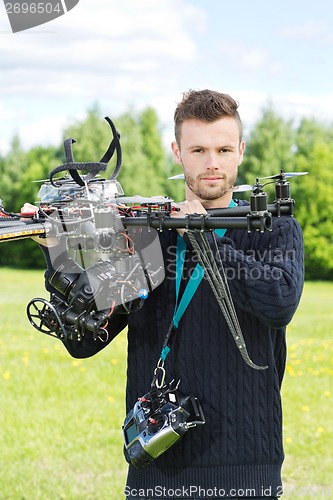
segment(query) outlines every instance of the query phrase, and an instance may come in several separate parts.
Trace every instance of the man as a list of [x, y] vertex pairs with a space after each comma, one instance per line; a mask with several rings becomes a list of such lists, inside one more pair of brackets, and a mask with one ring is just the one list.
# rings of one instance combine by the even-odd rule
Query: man
[[[224, 265], [237, 315], [250, 357], [258, 365], [267, 366], [267, 370], [255, 370], [245, 363], [238, 350], [207, 279], [203, 278], [180, 319], [171, 351], [164, 364], [169, 380], [180, 380], [179, 390], [185, 395], [194, 395], [201, 402], [206, 423], [191, 430], [175, 445], [146, 467], [138, 470], [130, 464], [125, 494], [129, 498], [276, 498], [281, 495], [281, 468], [283, 460], [281, 399], [280, 394], [286, 359], [285, 326], [290, 322], [299, 302], [303, 285], [303, 247], [301, 231], [297, 222], [292, 216], [274, 217], [272, 232], [261, 233], [229, 228], [223, 237], [216, 235], [217, 247]], [[243, 156], [242, 124], [237, 110], [238, 105], [230, 96], [209, 90], [187, 92], [175, 111], [175, 141], [172, 146], [175, 161], [183, 167], [186, 184], [186, 200], [178, 205], [172, 217], [180, 217], [192, 213], [205, 213], [208, 209], [228, 207], [232, 199], [232, 191]], [[85, 336], [82, 342], [65, 341], [68, 350], [74, 357], [86, 357], [94, 354], [104, 347], [128, 324], [128, 360], [126, 402], [128, 412], [140, 397], [148, 391], [165, 336], [174, 314], [176, 303], [175, 274], [179, 236], [176, 231], [165, 231], [159, 235], [165, 261], [166, 277], [160, 286], [150, 294], [141, 310], [131, 314], [111, 317], [109, 324], [110, 337], [108, 343], [90, 340]], [[183, 267], [179, 295], [184, 293], [196, 263], [196, 258], [185, 230], [179, 230], [187, 249]]]
[[[242, 139], [242, 126], [237, 109], [237, 105], [233, 99], [226, 95], [221, 99], [214, 101], [214, 97], [217, 93], [207, 91], [205, 92], [192, 92], [184, 96], [184, 100], [178, 107], [175, 113], [175, 131], [176, 141], [171, 144], [175, 161], [183, 167], [186, 183], [186, 200], [182, 205], [182, 214], [173, 214], [177, 216], [182, 216], [186, 213], [203, 213], [207, 211], [203, 208], [217, 208], [228, 207], [232, 197], [232, 188], [237, 178], [238, 166], [242, 163], [244, 148], [244, 143]], [[216, 104], [220, 106], [220, 109], [212, 109]], [[199, 108], [193, 113], [191, 106]]]

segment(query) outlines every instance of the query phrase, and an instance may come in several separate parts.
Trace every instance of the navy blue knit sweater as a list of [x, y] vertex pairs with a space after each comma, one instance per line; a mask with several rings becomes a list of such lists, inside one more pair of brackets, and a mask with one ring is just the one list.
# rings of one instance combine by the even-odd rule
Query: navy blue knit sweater
[[[177, 444], [143, 469], [129, 468], [127, 491], [145, 491], [159, 487], [164, 491], [181, 489], [186, 495], [196, 487], [217, 492], [217, 497], [227, 496], [237, 490], [251, 492], [249, 496], [262, 495], [264, 490], [276, 495], [281, 491], [281, 466], [284, 458], [282, 440], [282, 417], [280, 391], [285, 367], [286, 355], [285, 326], [290, 322], [299, 302], [303, 286], [303, 242], [299, 223], [292, 217], [273, 218], [273, 231], [262, 233], [243, 230], [228, 230], [223, 238], [216, 237], [224, 265], [239, 321], [251, 359], [258, 365], [268, 365], [268, 370], [255, 370], [246, 365], [237, 348], [221, 311], [205, 278], [201, 282], [180, 323], [173, 346], [165, 364], [168, 380], [180, 380], [180, 390], [183, 394], [196, 396], [200, 400], [206, 419], [205, 425], [191, 429]], [[165, 231], [160, 236], [165, 262], [166, 277], [161, 285], [150, 294], [141, 310], [126, 316], [115, 316], [110, 323], [110, 341], [128, 324], [128, 360], [126, 402], [128, 411], [132, 408], [137, 399], [148, 391], [165, 335], [173, 315], [175, 303], [175, 261], [177, 232]], [[66, 342], [66, 347], [73, 356], [84, 357], [93, 355], [106, 345], [84, 338], [83, 342]], [[184, 286], [195, 264], [192, 251], [189, 244], [182, 285]]]

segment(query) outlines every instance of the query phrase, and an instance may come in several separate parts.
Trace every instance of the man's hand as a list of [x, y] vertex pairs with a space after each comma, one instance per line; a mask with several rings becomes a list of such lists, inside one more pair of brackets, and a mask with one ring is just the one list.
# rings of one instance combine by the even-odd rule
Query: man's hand
[[[172, 206], [178, 210], [171, 212], [171, 217], [176, 218], [183, 218], [189, 214], [207, 214], [207, 212], [199, 200], [194, 200], [190, 201], [186, 200], [184, 202], [178, 203], [174, 203]], [[187, 229], [177, 229], [178, 232], [182, 237]]]
[[29, 203], [25, 203], [21, 208], [20, 213], [23, 214], [27, 215], [31, 215], [35, 214], [38, 210], [38, 207]]

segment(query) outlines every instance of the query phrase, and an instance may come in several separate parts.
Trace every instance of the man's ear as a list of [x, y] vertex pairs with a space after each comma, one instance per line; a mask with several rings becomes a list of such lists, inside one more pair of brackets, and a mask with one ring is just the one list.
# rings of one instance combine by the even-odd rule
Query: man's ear
[[244, 157], [245, 143], [243, 140], [240, 145], [240, 159], [239, 166], [242, 162]]
[[173, 152], [174, 159], [177, 164], [182, 165], [180, 150], [180, 149], [176, 141], [174, 141], [171, 143], [171, 147]]

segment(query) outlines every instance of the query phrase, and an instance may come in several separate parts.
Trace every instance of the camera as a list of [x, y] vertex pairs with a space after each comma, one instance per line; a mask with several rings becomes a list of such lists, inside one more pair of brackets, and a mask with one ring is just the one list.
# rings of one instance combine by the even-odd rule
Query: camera
[[108, 321], [111, 314], [127, 314], [140, 308], [148, 295], [147, 282], [139, 265], [137, 256], [129, 256], [137, 264], [130, 272], [124, 266], [123, 261], [101, 261], [85, 270], [69, 257], [64, 257], [60, 265], [54, 269], [49, 270], [47, 274], [47, 280], [53, 291], [49, 302], [43, 299], [34, 299], [28, 304], [27, 311], [30, 322], [35, 328], [44, 333], [48, 333], [63, 340], [74, 339], [81, 340], [87, 332], [95, 339], [107, 341], [109, 337], [107, 329]]
[[155, 386], [146, 394], [142, 397], [138, 399], [133, 408], [126, 416], [123, 427], [124, 445], [124, 452], [126, 460], [137, 468], [144, 467], [157, 458], [182, 438], [185, 433], [192, 427], [204, 424], [205, 420], [202, 408], [198, 399], [192, 396], [182, 397], [178, 390], [178, 385], [172, 389], [172, 383], [159, 389]]

